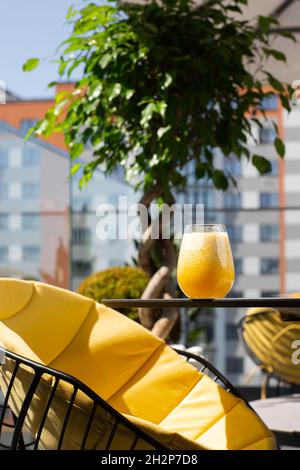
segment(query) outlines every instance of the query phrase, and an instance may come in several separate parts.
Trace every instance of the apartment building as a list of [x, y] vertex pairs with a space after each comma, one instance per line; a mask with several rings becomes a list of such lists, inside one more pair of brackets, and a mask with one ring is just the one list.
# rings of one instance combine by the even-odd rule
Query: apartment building
[[[235, 262], [236, 280], [230, 296], [237, 297], [270, 297], [300, 291], [300, 109], [296, 108], [289, 114], [283, 110], [276, 97], [272, 95], [266, 98], [262, 104], [269, 118], [278, 125], [281, 136], [285, 142], [286, 154], [284, 161], [277, 157], [273, 144], [275, 133], [274, 127], [270, 122], [264, 123], [262, 129], [254, 129], [255, 139], [249, 138], [249, 151], [263, 155], [272, 161], [272, 173], [261, 177], [251, 163], [245, 160], [241, 162], [234, 157], [224, 158], [220, 155], [215, 155], [215, 163], [235, 177], [239, 185], [225, 193], [215, 191], [209, 184], [198, 183], [195, 179], [191, 168], [187, 170], [188, 187], [179, 197], [182, 202], [191, 203], [203, 203], [205, 208], [205, 223], [222, 223], [226, 225], [230, 239]], [[254, 364], [246, 354], [239, 339], [237, 326], [241, 318], [246, 312], [240, 309], [219, 309], [214, 312], [201, 312], [198, 321], [198, 326], [202, 334], [200, 341], [209, 345], [208, 350], [211, 357], [219, 369], [235, 383], [244, 383], [245, 376], [253, 369]], [[261, 374], [257, 373], [253, 381], [259, 383]]]
[[[223, 208], [218, 220], [226, 224], [230, 238], [235, 261], [236, 281], [231, 295], [235, 297], [269, 297], [300, 291], [300, 111], [297, 107], [289, 114], [283, 109], [274, 95], [264, 101], [263, 105], [269, 117], [276, 122], [286, 147], [286, 155], [284, 161], [277, 157], [273, 144], [275, 136], [274, 127], [269, 123], [260, 130], [256, 130], [257, 142], [249, 141], [249, 150], [269, 158], [272, 163], [272, 172], [266, 176], [259, 176], [255, 168], [248, 162], [230, 161], [224, 160], [224, 165], [238, 180], [238, 190], [233, 190], [224, 195], [221, 203]], [[214, 324], [215, 356], [217, 365], [235, 383], [243, 383], [245, 376], [253, 369], [254, 364], [245, 353], [238, 337], [236, 326], [245, 311], [228, 308], [226, 312], [216, 312]], [[259, 372], [253, 380], [258, 383], [260, 379]]]
[[59, 148], [36, 139], [24, 142], [25, 133], [1, 121], [0, 126], [0, 275], [40, 280], [63, 287], [75, 289], [83, 278], [92, 272], [116, 265], [121, 265], [130, 261], [134, 251], [133, 243], [128, 243], [124, 240], [98, 240], [95, 228], [98, 221], [96, 210], [100, 203], [116, 203], [119, 194], [128, 195], [129, 201], [133, 196], [133, 190], [116, 176], [107, 180], [101, 172], [96, 172], [93, 181], [87, 188], [79, 190], [77, 178], [69, 179], [69, 155]]

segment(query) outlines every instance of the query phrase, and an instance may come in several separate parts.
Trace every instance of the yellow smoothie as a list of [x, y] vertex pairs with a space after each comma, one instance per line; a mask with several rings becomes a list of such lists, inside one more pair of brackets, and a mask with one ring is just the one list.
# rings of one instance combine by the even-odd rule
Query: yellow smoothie
[[225, 297], [233, 285], [235, 276], [233, 260], [228, 236], [226, 232], [191, 232], [183, 235], [179, 256], [177, 270], [177, 277], [179, 285], [184, 294], [191, 298], [216, 298]]

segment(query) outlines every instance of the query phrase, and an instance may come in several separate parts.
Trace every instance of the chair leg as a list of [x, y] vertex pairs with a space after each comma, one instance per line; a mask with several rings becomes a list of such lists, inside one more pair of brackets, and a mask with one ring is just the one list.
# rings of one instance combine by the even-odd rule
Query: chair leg
[[[18, 446], [19, 450], [26, 450], [26, 447], [23, 434], [22, 432], [20, 437]], [[13, 420], [15, 425], [16, 425], [17, 419], [17, 418], [12, 411]]]

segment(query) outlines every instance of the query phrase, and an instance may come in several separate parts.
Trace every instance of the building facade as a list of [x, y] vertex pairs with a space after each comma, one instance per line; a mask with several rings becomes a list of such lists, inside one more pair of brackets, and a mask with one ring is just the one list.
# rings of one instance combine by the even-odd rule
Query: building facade
[[24, 132], [0, 121], [0, 276], [15, 276], [27, 279], [36, 279], [66, 288], [76, 289], [83, 278], [93, 272], [130, 261], [134, 251], [133, 242], [110, 240], [101, 240], [97, 237], [95, 228], [98, 222], [96, 211], [100, 203], [116, 204], [119, 194], [127, 195], [129, 200], [133, 198], [133, 190], [119, 179], [112, 177], [107, 180], [100, 171], [95, 173], [93, 181], [87, 188], [79, 189], [77, 178], [69, 179], [69, 157], [67, 153], [52, 145], [36, 139], [24, 142]]
[[[289, 115], [282, 107], [275, 96], [269, 96], [262, 104], [270, 120], [276, 123], [286, 147], [286, 155], [284, 161], [277, 157], [273, 143], [276, 134], [273, 125], [269, 122], [260, 129], [253, 129], [255, 140], [249, 138], [249, 149], [251, 153], [263, 155], [272, 161], [272, 173], [261, 177], [250, 162], [237, 160], [234, 156], [227, 158], [217, 155], [218, 165], [234, 176], [238, 184], [237, 188], [232, 188], [226, 193], [217, 192], [208, 186], [199, 188], [199, 184], [191, 178], [188, 189], [182, 197], [186, 200], [205, 204], [205, 223], [222, 223], [226, 225], [231, 243], [235, 264], [236, 280], [230, 297], [271, 297], [300, 291], [300, 108], [295, 108]], [[220, 310], [213, 312], [201, 312], [198, 323], [199, 329], [203, 328], [204, 343], [209, 342], [208, 350], [215, 364], [234, 383], [243, 384], [245, 378], [255, 365], [246, 354], [238, 336], [238, 323], [246, 312], [240, 309]], [[257, 383], [261, 382], [259, 372], [253, 380]]]

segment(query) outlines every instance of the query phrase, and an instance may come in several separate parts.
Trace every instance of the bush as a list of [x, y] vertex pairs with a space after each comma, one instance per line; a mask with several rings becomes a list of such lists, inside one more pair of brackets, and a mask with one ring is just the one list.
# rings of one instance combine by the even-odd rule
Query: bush
[[[126, 266], [121, 267], [115, 267], [95, 273], [87, 277], [78, 288], [78, 293], [85, 296], [93, 299], [99, 302], [104, 298], [122, 298], [131, 299], [140, 298], [149, 280], [147, 275], [141, 268]], [[134, 320], [138, 322], [138, 312], [136, 308], [132, 308], [130, 309], [122, 309], [122, 313]]]

